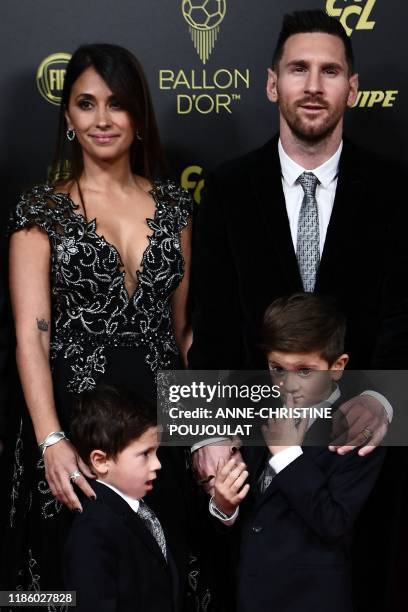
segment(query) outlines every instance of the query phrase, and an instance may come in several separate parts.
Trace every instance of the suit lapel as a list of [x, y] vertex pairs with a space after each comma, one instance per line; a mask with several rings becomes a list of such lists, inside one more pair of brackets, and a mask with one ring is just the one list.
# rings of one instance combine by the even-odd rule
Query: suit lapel
[[340, 268], [346, 245], [355, 226], [355, 218], [358, 213], [358, 202], [362, 201], [362, 193], [364, 185], [361, 175], [357, 158], [355, 154], [353, 145], [345, 139], [340, 160], [338, 180], [333, 208], [329, 224], [316, 282], [316, 291], [324, 292], [328, 288], [336, 281], [336, 271]]
[[255, 205], [258, 211], [260, 221], [265, 225], [267, 235], [270, 237], [270, 242], [265, 246], [274, 250], [276, 260], [283, 270], [283, 276], [286, 280], [288, 285], [288, 293], [302, 290], [302, 285], [298, 265], [292, 241], [282, 185], [281, 170], [278, 152], [278, 137], [275, 137], [264, 146], [259, 152], [259, 162], [252, 174], [252, 188]]
[[[256, 511], [260, 505], [261, 505], [272, 496], [275, 492], [279, 491], [279, 487], [274, 477], [272, 481], [263, 494], [259, 492], [255, 497], [255, 506], [254, 510]], [[313, 458], [317, 456], [326, 450], [326, 447], [322, 446], [317, 447], [315, 446], [310, 446], [302, 448], [303, 452]], [[255, 483], [253, 486], [256, 487]], [[266, 454], [265, 459], [266, 461]]]
[[153, 553], [159, 558], [161, 562], [167, 566], [167, 564], [162, 552], [156, 540], [147, 527], [142, 519], [129, 507], [124, 517], [125, 521], [130, 529], [140, 538], [151, 551]]
[[167, 567], [167, 563], [157, 542], [144, 523], [137, 514], [122, 497], [105, 485], [94, 481], [88, 481], [95, 491], [99, 500], [107, 504], [115, 513], [120, 515], [131, 531], [137, 535], [150, 550], [153, 554], [157, 556], [163, 564]]

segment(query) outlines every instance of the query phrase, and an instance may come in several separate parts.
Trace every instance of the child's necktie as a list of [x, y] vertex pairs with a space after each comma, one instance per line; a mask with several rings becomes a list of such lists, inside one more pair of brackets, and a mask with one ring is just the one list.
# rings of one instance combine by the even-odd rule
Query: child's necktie
[[163, 530], [161, 525], [157, 517], [151, 508], [142, 500], [140, 500], [139, 505], [138, 514], [143, 521], [148, 529], [151, 533], [155, 539], [161, 550], [165, 559], [167, 560], [166, 547], [166, 542]]

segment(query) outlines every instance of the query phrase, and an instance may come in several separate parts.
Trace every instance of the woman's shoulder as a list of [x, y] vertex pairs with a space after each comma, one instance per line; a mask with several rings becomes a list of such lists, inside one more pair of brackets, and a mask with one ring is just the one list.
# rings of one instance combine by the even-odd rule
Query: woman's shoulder
[[193, 209], [193, 200], [188, 190], [180, 186], [178, 182], [172, 179], [163, 179], [159, 178], [153, 182], [152, 193], [168, 206], [176, 208], [182, 212], [191, 213]]
[[56, 223], [66, 217], [67, 212], [72, 206], [68, 194], [57, 191], [55, 187], [46, 183], [35, 185], [28, 189], [20, 193], [15, 206], [10, 215], [8, 227], [8, 233], [35, 226], [38, 226], [50, 234], [55, 227]]

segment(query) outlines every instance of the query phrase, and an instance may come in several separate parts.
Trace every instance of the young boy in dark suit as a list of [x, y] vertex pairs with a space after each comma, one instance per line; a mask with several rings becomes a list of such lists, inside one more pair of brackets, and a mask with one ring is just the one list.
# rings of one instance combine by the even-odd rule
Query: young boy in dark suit
[[95, 492], [95, 499], [82, 498], [83, 513], [76, 516], [66, 545], [64, 559], [66, 588], [77, 592], [77, 610], [81, 612], [175, 612], [177, 596], [176, 588], [177, 576], [160, 522], [142, 499], [151, 488], [161, 465], [157, 458], [158, 438], [155, 409], [121, 388], [102, 386], [93, 391], [82, 394], [74, 411], [71, 424], [71, 439], [82, 459], [98, 477], [90, 483]]
[[[245, 448], [242, 455], [248, 466], [241, 462], [237, 465], [233, 458], [219, 467], [215, 482], [215, 494], [210, 503], [210, 511], [228, 524], [240, 525], [240, 548], [237, 583], [237, 611], [242, 612], [321, 612], [352, 612], [350, 548], [353, 525], [377, 478], [385, 451], [380, 447], [367, 456], [359, 456], [358, 450], [343, 456], [330, 452], [324, 439], [320, 438], [320, 446], [307, 446], [307, 440], [314, 440], [322, 425], [321, 420], [273, 419], [265, 429], [266, 448]], [[340, 379], [348, 358], [344, 351], [345, 321], [331, 303], [316, 295], [304, 293], [276, 300], [267, 310], [263, 320], [263, 343], [273, 381], [280, 386], [286, 408], [331, 406], [333, 410], [343, 401]], [[244, 502], [238, 514], [238, 507], [245, 497]], [[244, 484], [249, 474], [249, 484]]]

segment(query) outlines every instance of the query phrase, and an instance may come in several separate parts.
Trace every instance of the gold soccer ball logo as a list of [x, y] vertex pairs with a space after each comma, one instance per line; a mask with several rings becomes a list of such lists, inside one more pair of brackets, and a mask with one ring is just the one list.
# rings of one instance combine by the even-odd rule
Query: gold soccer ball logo
[[71, 54], [61, 52], [59, 53], [55, 53], [45, 58], [38, 67], [36, 76], [37, 86], [44, 99], [55, 105], [59, 105], [61, 101], [61, 95], [63, 87], [66, 66], [71, 58]]
[[189, 26], [194, 45], [203, 63], [206, 63], [214, 47], [219, 31], [219, 27], [225, 16], [226, 12], [226, 0], [182, 0], [182, 12], [185, 19]]

